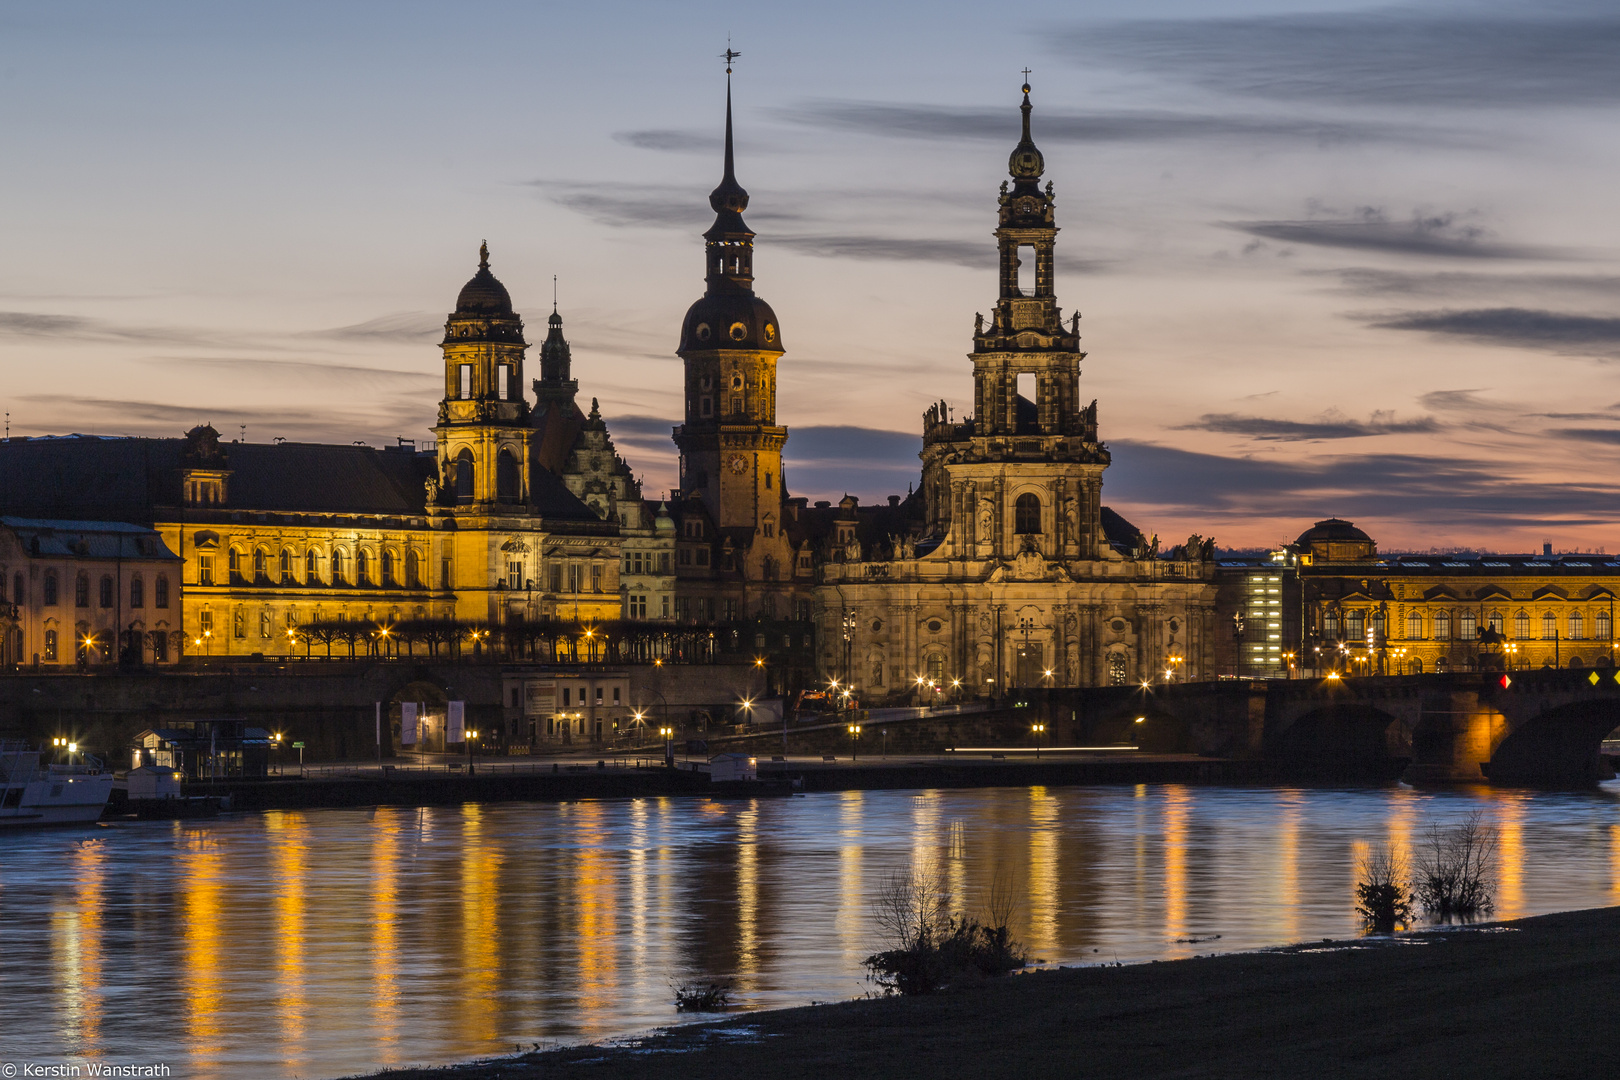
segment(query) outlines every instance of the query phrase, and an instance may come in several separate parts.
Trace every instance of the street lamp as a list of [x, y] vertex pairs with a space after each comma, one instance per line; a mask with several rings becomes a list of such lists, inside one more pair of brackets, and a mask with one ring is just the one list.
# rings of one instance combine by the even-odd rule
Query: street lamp
[[474, 768], [473, 758], [474, 750], [474, 744], [478, 736], [477, 730], [473, 729], [469, 729], [464, 732], [464, 738], [468, 759], [468, 772], [470, 776], [473, 772]]
[[1046, 729], [1046, 725], [1041, 723], [1037, 723], [1031, 726], [1034, 733], [1036, 746], [1036, 757], [1039, 761], [1041, 748], [1041, 736]]
[[1282, 654], [1288, 665], [1289, 679], [1295, 678], [1295, 667], [1294, 663], [1296, 656], [1295, 652], [1290, 651]]
[[848, 730], [851, 738], [852, 754], [852, 762], [856, 760], [858, 756], [858, 752], [857, 741], [860, 736], [861, 730], [861, 726], [857, 724], [850, 724]]
[[674, 761], [673, 752], [673, 739], [674, 731], [673, 727], [666, 726], [659, 729], [659, 733], [665, 742], [665, 759], [666, 767], [673, 768]]

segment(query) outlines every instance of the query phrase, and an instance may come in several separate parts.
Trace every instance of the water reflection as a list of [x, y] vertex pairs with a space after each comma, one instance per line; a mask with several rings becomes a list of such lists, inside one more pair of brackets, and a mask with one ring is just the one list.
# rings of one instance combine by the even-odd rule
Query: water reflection
[[781, 1005], [848, 997], [865, 989], [861, 959], [878, 946], [871, 908], [887, 874], [937, 865], [959, 906], [982, 912], [999, 880], [1021, 898], [1013, 929], [1035, 955], [1056, 963], [1132, 961], [1354, 933], [1355, 860], [1385, 844], [1408, 859], [1434, 822], [1449, 827], [1477, 808], [1499, 829], [1498, 912], [1507, 916], [1620, 902], [1620, 784], [1595, 794], [1230, 789], [1138, 787], [844, 793], [761, 801], [666, 799], [269, 814], [224, 818], [200, 828], [152, 822], [81, 834], [44, 833], [0, 838], [0, 908], [9, 950], [0, 975], [0, 1061], [94, 1054], [167, 1061], [188, 1078], [334, 1076], [396, 1063], [456, 1060], [540, 1041], [600, 1037], [674, 1020], [666, 981], [689, 973], [732, 980], [746, 1006]]

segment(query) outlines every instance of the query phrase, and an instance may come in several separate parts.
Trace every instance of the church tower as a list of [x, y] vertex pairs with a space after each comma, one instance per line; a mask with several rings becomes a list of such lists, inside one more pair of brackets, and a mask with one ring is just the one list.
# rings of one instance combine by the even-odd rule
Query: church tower
[[781, 456], [788, 432], [776, 422], [776, 365], [783, 352], [779, 322], [770, 306], [753, 292], [753, 233], [741, 218], [750, 198], [734, 177], [730, 73], [728, 69], [723, 179], [708, 200], [718, 217], [705, 235], [706, 292], [685, 315], [678, 350], [685, 369], [685, 420], [673, 435], [680, 452], [681, 491], [700, 498], [717, 528], [768, 536], [776, 533], [781, 507]]
[[488, 512], [502, 504], [521, 504], [526, 501], [525, 479], [529, 474], [529, 407], [521, 392], [525, 349], [522, 319], [514, 312], [508, 291], [490, 272], [487, 245], [481, 245], [478, 271], [459, 293], [455, 311], [449, 315], [442, 345], [445, 368], [445, 395], [440, 405], [436, 431], [442, 500], [458, 508]]

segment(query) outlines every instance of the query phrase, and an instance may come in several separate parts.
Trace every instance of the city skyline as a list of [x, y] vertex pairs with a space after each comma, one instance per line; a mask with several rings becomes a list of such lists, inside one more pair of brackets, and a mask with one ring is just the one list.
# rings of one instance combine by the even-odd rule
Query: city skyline
[[[1101, 434], [1114, 451], [1104, 501], [1169, 542], [1197, 530], [1235, 547], [1278, 543], [1328, 514], [1353, 518], [1386, 547], [1592, 548], [1613, 543], [1615, 485], [1603, 476], [1620, 443], [1618, 230], [1604, 201], [1620, 78], [1605, 65], [1620, 19], [1595, 5], [1561, 5], [1529, 17], [1498, 5], [1325, 6], [1287, 13], [1253, 3], [1204, 7], [1096, 5], [1078, 20], [1051, 6], [1017, 28], [987, 23], [964, 4], [919, 23], [912, 8], [761, 11], [737, 26], [738, 174], [753, 195], [759, 291], [782, 317], [781, 406], [789, 487], [814, 498], [900, 494], [917, 475], [921, 411], [938, 398], [971, 412], [971, 321], [995, 299], [994, 194], [1016, 135], [1019, 68], [1034, 68], [1035, 135], [1057, 188], [1059, 303], [1083, 318], [1083, 399], [1099, 398]], [[700, 239], [719, 166], [725, 13], [620, 5], [591, 12], [479, 8], [490, 18], [444, 27], [420, 10], [377, 21], [356, 8], [315, 24], [314, 7], [249, 18], [160, 4], [146, 20], [93, 3], [14, 19], [0, 64], [17, 158], [6, 184], [12, 255], [0, 280], [0, 347], [9, 364], [11, 433], [175, 434], [203, 420], [253, 441], [427, 438], [437, 394], [439, 329], [483, 239], [535, 341], [555, 277], [583, 397], [594, 397], [650, 496], [675, 485], [672, 427], [680, 418], [679, 316], [701, 291]], [[526, 60], [523, 29], [574, 47]], [[628, 11], [644, 20], [633, 38], [612, 31]], [[472, 30], [495, 19], [514, 28], [496, 39]]]

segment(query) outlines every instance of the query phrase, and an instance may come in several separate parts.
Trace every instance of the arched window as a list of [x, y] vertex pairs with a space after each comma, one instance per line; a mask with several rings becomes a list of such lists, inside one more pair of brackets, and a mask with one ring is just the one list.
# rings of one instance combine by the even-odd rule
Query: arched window
[[1015, 502], [1015, 533], [1020, 534], [1039, 534], [1043, 532], [1041, 520], [1041, 503], [1039, 497], [1031, 492], [1019, 495]]
[[1417, 675], [1423, 674], [1423, 664], [1421, 659], [1413, 658], [1410, 662], [1410, 674]]
[[1498, 611], [1494, 611], [1489, 613], [1487, 622], [1490, 629], [1494, 632], [1500, 634], [1503, 630], [1503, 615]]
[[1423, 635], [1423, 624], [1422, 615], [1416, 611], [1409, 613], [1407, 624], [1407, 638], [1415, 640], [1422, 639]]
[[269, 609], [262, 609], [260, 615], [259, 625], [259, 630], [261, 638], [267, 639], [271, 637], [272, 633], [272, 619]]
[[345, 557], [342, 549], [334, 549], [331, 556], [331, 584], [336, 585], [345, 584]]
[[1570, 640], [1581, 640], [1584, 636], [1584, 625], [1583, 616], [1580, 611], [1572, 611], [1569, 616], [1569, 632], [1568, 636]]
[[1123, 654], [1115, 653], [1110, 655], [1107, 660], [1110, 685], [1124, 685], [1126, 681], [1126, 662]]
[[132, 609], [138, 609], [144, 607], [144, 584], [141, 576], [137, 574], [131, 578], [130, 585], [129, 604]]
[[1447, 610], [1439, 610], [1434, 617], [1434, 635], [1437, 640], [1449, 640], [1451, 636], [1451, 612]]
[[99, 603], [101, 608], [113, 608], [115, 601], [115, 584], [112, 575], [103, 575], [100, 580], [99, 587]]
[[456, 499], [460, 504], [473, 502], [475, 489], [474, 460], [471, 449], [463, 448], [458, 454], [455, 460], [454, 479]]
[[154, 585], [154, 603], [156, 608], [167, 608], [169, 604], [169, 594], [167, 576], [160, 573], [156, 579]]
[[367, 551], [360, 549], [356, 551], [356, 562], [355, 585], [364, 586], [370, 583], [371, 576], [370, 559]]
[[1550, 611], [1544, 613], [1542, 617], [1542, 633], [1541, 635], [1544, 640], [1553, 640], [1557, 635], [1557, 620], [1555, 615]]
[[413, 588], [419, 587], [421, 583], [419, 556], [413, 549], [407, 552], [405, 562], [405, 586]]
[[242, 573], [242, 564], [241, 553], [236, 549], [232, 548], [229, 552], [228, 557], [228, 571], [233, 583], [240, 580]]
[[280, 552], [278, 570], [281, 583], [286, 584], [292, 583], [292, 556], [290, 551], [285, 548]]
[[75, 588], [75, 607], [88, 607], [90, 603], [89, 594], [89, 579], [87, 573], [81, 572], [76, 575]]
[[521, 487], [518, 463], [510, 451], [502, 449], [497, 458], [496, 476], [498, 500], [505, 502], [517, 502], [521, 497]]
[[1353, 609], [1346, 614], [1346, 633], [1348, 638], [1359, 641], [1365, 637], [1365, 611], [1361, 609]]
[[255, 580], [261, 580], [267, 577], [267, 554], [264, 549], [260, 548], [254, 550], [253, 561], [253, 571]]
[[385, 550], [381, 557], [381, 579], [383, 587], [392, 587], [396, 586], [397, 570], [396, 562], [397, 556], [392, 550]]
[[13, 579], [13, 591], [12, 602], [21, 605], [26, 603], [25, 584], [25, 579], [21, 573], [17, 573]]
[[1530, 638], [1531, 628], [1531, 622], [1528, 613], [1521, 610], [1515, 615], [1514, 624], [1514, 639], [1523, 640]]
[[1474, 640], [1477, 635], [1477, 614], [1472, 610], [1463, 610], [1458, 618], [1459, 632], [1459, 637], [1465, 640]]
[[314, 584], [318, 582], [318, 556], [316, 550], [312, 548], [307, 551], [305, 559], [306, 584]]
[[58, 632], [54, 629], [47, 629], [44, 635], [44, 661], [55, 662], [58, 658]]
[[239, 606], [233, 610], [233, 637], [237, 639], [246, 639], [246, 633], [245, 610]]
[[1609, 612], [1600, 610], [1595, 617], [1595, 636], [1602, 641], [1611, 638], [1611, 618]]
[[944, 682], [945, 674], [945, 655], [938, 653], [928, 655], [926, 663], [928, 677], [934, 685], [938, 686]]

